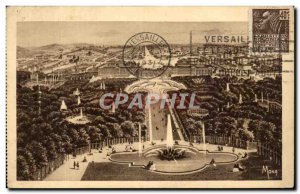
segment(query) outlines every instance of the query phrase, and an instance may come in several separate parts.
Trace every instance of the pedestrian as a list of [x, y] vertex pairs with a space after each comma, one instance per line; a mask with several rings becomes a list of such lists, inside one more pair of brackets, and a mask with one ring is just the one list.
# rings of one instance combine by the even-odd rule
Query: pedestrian
[[239, 165], [238, 164], [234, 164], [234, 166], [232, 172], [239, 172]]
[[212, 158], [212, 161], [211, 159], [210, 164], [214, 166], [215, 168], [216, 166], [216, 164], [214, 158]]
[[152, 165], [151, 165], [149, 170], [151, 171], [155, 171], [156, 170], [156, 166], [154, 162], [152, 160]]
[[76, 167], [76, 163], [75, 160], [73, 164], [75, 170]]
[[232, 150], [233, 154], [235, 151], [235, 147], [233, 147]]
[[152, 162], [150, 160], [147, 165], [146, 164], [145, 169], [150, 170], [151, 165], [152, 167]]
[[77, 162], [77, 168], [79, 171], [79, 162]]

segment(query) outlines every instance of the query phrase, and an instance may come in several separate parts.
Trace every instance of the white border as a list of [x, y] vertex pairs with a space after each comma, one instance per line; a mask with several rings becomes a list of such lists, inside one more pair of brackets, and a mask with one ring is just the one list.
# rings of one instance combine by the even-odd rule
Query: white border
[[[5, 133], [6, 125], [5, 118], [6, 113], [5, 106], [6, 108], [5, 95], [5, 76], [6, 78], [5, 67], [6, 64], [5, 60], [6, 44], [5, 39], [6, 33], [5, 29], [6, 21], [6, 11], [5, 9], [7, 5], [24, 5], [28, 6], [33, 5], [33, 6], [38, 5], [44, 6], [49, 5], [77, 5], [79, 6], [96, 5], [145, 5], [143, 6], [152, 5], [157, 5], [159, 6], [164, 5], [171, 6], [169, 5], [175, 6], [186, 5], [184, 6], [193, 5], [197, 5], [201, 6], [206, 5], [232, 5], [234, 6], [239, 5], [243, 6], [252, 5], [294, 5], [299, 8], [300, 6], [300, 1], [294, 0], [282, 0], [272, 1], [252, 0], [251, 2], [247, 1], [239, 1], [239, 2], [231, 0], [224, 1], [222, 0], [197, 1], [189, 0], [176, 0], [168, 1], [156, 0], [146, 1], [132, 0], [134, 1], [127, 0], [117, 1], [119, 0], [101, 1], [103, 2], [88, 0], [80, 0], [64, 1], [60, 0], [42, 1], [32, 0], [34, 1], [22, 0], [5, 0], [0, 2], [0, 60], [0, 87], [2, 91], [0, 93], [0, 119], [0, 124], [1, 128], [0, 135], [0, 142], [2, 142], [0, 145], [0, 158], [3, 158], [0, 161], [0, 180], [2, 180], [0, 186], [0, 193], [8, 193], [8, 191], [5, 187], [5, 183], [6, 175], [5, 170], [6, 164], [4, 159], [5, 157]], [[297, 67], [297, 75], [299, 75], [300, 71]], [[299, 90], [299, 84], [297, 80], [297, 90]], [[68, 191], [64, 193], [72, 193], [75, 191]], [[254, 191], [257, 193], [263, 193], [263, 191]], [[59, 191], [52, 191], [48, 193], [55, 193]], [[299, 24], [299, 19], [295, 21], [297, 21], [297, 27]], [[31, 193], [33, 191], [24, 191], [27, 193]], [[299, 50], [297, 48], [297, 55], [299, 54]], [[296, 120], [299, 120], [299, 114]], [[83, 193], [87, 191], [82, 191], [79, 193]], [[298, 134], [297, 140], [299, 137], [299, 131]], [[126, 191], [120, 191], [121, 193]], [[155, 192], [162, 193], [157, 191]]]

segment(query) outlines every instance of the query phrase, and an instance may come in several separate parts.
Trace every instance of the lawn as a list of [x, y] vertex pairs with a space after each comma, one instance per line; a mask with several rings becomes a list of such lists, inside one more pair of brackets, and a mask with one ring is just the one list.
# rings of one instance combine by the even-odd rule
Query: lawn
[[[202, 171], [196, 173], [184, 175], [169, 175], [157, 174], [146, 170], [139, 167], [128, 167], [128, 164], [117, 164], [109, 162], [103, 163], [90, 163], [87, 168], [82, 178], [83, 182], [85, 180], [110, 181], [108, 180], [117, 181], [140, 181], [138, 180], [147, 181], [161, 181], [184, 180], [267, 180], [267, 175], [262, 173], [262, 166], [266, 161], [254, 154], [255, 155], [250, 155], [248, 159], [240, 162], [247, 169], [243, 172], [232, 172], [233, 164], [220, 164], [215, 167], [211, 166], [208, 167]], [[281, 179], [281, 171], [280, 169], [278, 176], [273, 175], [269, 178], [274, 179]], [[272, 168], [276, 168], [274, 165]]]

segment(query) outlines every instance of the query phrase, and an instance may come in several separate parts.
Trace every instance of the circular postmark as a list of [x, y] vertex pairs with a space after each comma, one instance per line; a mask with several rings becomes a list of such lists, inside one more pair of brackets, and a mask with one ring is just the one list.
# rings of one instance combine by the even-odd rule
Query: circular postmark
[[164, 38], [154, 33], [148, 32], [143, 32], [134, 35], [128, 39], [123, 48], [123, 64], [131, 74], [139, 78], [145, 78], [149, 79], [157, 77], [162, 75], [168, 68], [170, 64], [171, 58], [171, 51], [170, 47]]

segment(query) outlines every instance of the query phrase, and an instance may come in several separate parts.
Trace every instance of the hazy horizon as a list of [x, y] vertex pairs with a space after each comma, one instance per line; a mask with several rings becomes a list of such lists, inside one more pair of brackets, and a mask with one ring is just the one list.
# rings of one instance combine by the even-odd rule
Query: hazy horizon
[[189, 44], [191, 30], [193, 34], [193, 44], [204, 43], [204, 36], [215, 35], [247, 35], [248, 31], [247, 22], [17, 22], [17, 46], [24, 47], [37, 47], [55, 44], [67, 45], [78, 44], [108, 45], [113, 46], [122, 46], [133, 35], [140, 32], [152, 32], [161, 36], [170, 44]]
[[[33, 48], [37, 48], [53, 45], [72, 46], [70, 45], [82, 45], [87, 44], [85, 45], [100, 46], [107, 46], [118, 47], [122, 47], [125, 45], [119, 44], [99, 44], [87, 43], [81, 42], [83, 43], [66, 43], [68, 44], [60, 43], [50, 43], [45, 45], [35, 46], [23, 46], [17, 45], [17, 47], [26, 48], [28, 49]], [[173, 44], [168, 44], [171, 45], [180, 45], [189, 46], [190, 43], [177, 43]], [[202, 43], [193, 43], [193, 45], [200, 44], [204, 44]]]

